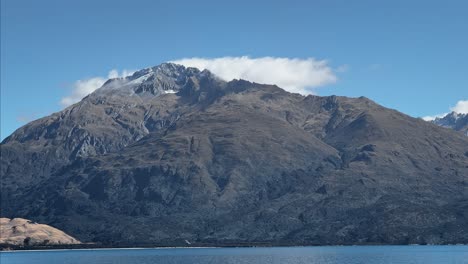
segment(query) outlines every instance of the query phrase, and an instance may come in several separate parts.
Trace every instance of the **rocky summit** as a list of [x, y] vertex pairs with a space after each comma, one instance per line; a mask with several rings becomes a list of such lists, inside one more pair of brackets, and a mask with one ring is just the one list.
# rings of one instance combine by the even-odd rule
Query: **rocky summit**
[[460, 113], [452, 112], [442, 117], [438, 117], [433, 120], [431, 120], [431, 122], [440, 126], [452, 129], [459, 131], [467, 136], [468, 136], [468, 114], [464, 113], [466, 114]]
[[287, 92], [277, 86], [254, 83], [243, 80], [224, 81], [207, 71], [167, 63], [139, 71], [128, 77], [108, 80], [102, 87], [70, 107], [21, 127], [1, 143], [1, 180], [2, 217], [21, 217], [52, 225], [85, 242], [97, 242], [107, 245], [182, 245], [186, 244], [249, 245], [259, 243], [268, 245], [337, 244], [431, 244], [468, 243], [468, 138], [462, 134], [381, 106], [364, 97], [354, 98], [335, 96], [304, 96]]

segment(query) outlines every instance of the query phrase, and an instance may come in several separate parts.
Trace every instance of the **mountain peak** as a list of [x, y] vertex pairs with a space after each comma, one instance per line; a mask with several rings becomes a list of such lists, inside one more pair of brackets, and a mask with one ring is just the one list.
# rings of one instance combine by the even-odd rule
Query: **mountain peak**
[[100, 89], [96, 90], [95, 94], [102, 95], [110, 93], [114, 94], [116, 93], [124, 95], [139, 95], [140, 97], [151, 96], [156, 96], [169, 93], [176, 93], [183, 89], [191, 80], [196, 82], [208, 78], [220, 80], [220, 79], [206, 69], [202, 71], [193, 67], [186, 67], [175, 63], [167, 62], [156, 66], [147, 68], [137, 71], [129, 77], [109, 79]]
[[438, 117], [430, 122], [440, 126], [450, 128], [463, 133], [468, 136], [468, 114], [464, 113], [460, 113], [452, 112], [442, 117]]

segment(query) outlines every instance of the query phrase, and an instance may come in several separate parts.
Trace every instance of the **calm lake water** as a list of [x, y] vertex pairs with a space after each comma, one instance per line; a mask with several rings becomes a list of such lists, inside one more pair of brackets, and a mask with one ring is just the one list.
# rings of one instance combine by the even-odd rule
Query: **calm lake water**
[[468, 263], [468, 246], [334, 246], [328, 247], [295, 247], [261, 248], [198, 248], [150, 249], [122, 249], [100, 250], [73, 250], [13, 252], [0, 252], [0, 264], [17, 264], [21, 263], [34, 264], [73, 264], [77, 263], [98, 264], [152, 264], [163, 263], [167, 264], [176, 263], [225, 263], [242, 264], [246, 263], [263, 264], [281, 263], [292, 264], [306, 263], [311, 264], [360, 264], [364, 263], [379, 264], [385, 264], [389, 263], [396, 264], [402, 263], [407, 264], [415, 264], [450, 263], [463, 264]]

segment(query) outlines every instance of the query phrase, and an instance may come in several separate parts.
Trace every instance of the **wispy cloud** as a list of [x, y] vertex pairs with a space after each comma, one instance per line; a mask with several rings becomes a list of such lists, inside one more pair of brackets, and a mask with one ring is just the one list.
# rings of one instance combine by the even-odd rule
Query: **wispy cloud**
[[383, 65], [378, 63], [373, 63], [375, 64], [371, 64], [368, 66], [368, 70], [373, 71], [379, 70], [383, 68]]
[[447, 112], [445, 113], [439, 114], [431, 116], [425, 116], [421, 118], [426, 121], [431, 121], [436, 119], [437, 118], [441, 118], [447, 115], [449, 113]]
[[[468, 113], [468, 100], [461, 100], [457, 102], [455, 106], [451, 107], [450, 106], [450, 111], [452, 112], [466, 114]], [[423, 120], [428, 121], [434, 120], [434, 119], [443, 117], [448, 114], [451, 112], [447, 112], [446, 113], [436, 114], [438, 115], [428, 116], [422, 117]]]
[[120, 73], [114, 69], [109, 72], [107, 77], [100, 77], [100, 76], [76, 81], [72, 86], [71, 93], [67, 96], [63, 97], [60, 101], [60, 104], [64, 107], [71, 105], [79, 101], [84, 97], [91, 93], [102, 86], [108, 79], [123, 77], [131, 75], [135, 71], [124, 70]]
[[16, 121], [20, 123], [27, 123], [33, 120], [37, 119], [37, 115], [35, 114], [21, 114], [16, 117]]
[[350, 68], [350, 66], [346, 64], [342, 65], [341, 65], [337, 67], [335, 71], [339, 73], [341, 73], [348, 72]]
[[349, 66], [343, 65], [334, 70], [329, 64], [327, 60], [319, 60], [312, 58], [307, 58], [303, 59], [297, 58], [265, 57], [257, 58], [253, 58], [246, 56], [240, 57], [201, 58], [196, 57], [177, 60], [171, 62], [183, 65], [187, 67], [195, 67], [201, 69], [206, 69], [212, 72], [221, 78], [227, 80], [238, 79], [242, 79], [265, 84], [275, 84], [291, 92], [303, 94], [311, 94], [315, 93], [315, 88], [325, 85], [335, 83], [337, 80], [336, 72], [345, 72]]

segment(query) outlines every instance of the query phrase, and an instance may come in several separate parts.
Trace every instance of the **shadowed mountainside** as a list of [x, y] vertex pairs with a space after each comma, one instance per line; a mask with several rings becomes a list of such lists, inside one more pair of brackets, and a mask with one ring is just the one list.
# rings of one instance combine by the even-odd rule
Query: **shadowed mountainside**
[[323, 244], [468, 243], [468, 138], [455, 132], [381, 106], [366, 98], [304, 96], [289, 93], [273, 85], [263, 85], [241, 80], [223, 81], [209, 72], [168, 63], [137, 72], [131, 77], [110, 80], [102, 87], [78, 103], [50, 116], [29, 123], [4, 140], [1, 145], [2, 215], [9, 217], [24, 217], [51, 224], [84, 241], [131, 245], [196, 242], [217, 244], [242, 243]]

